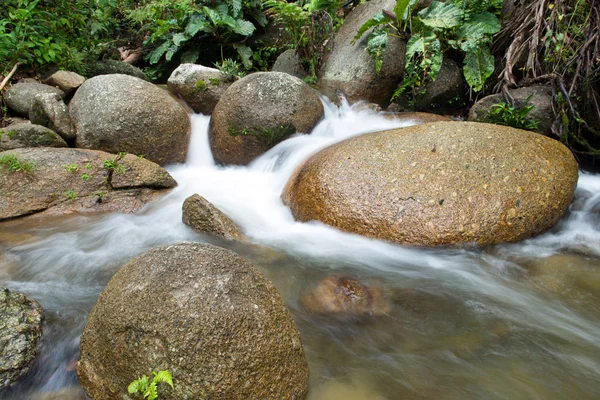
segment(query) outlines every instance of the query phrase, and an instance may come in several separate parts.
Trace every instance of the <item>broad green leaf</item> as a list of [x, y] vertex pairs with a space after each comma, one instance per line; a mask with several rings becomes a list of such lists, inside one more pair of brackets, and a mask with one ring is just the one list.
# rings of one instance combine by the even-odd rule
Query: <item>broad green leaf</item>
[[366, 49], [369, 55], [374, 59], [375, 65], [375, 70], [378, 75], [381, 70], [383, 59], [382, 55], [387, 45], [389, 33], [388, 30], [383, 27], [378, 27], [370, 34]]
[[412, 69], [414, 65], [433, 80], [435, 80], [440, 70], [443, 59], [443, 54], [441, 50], [441, 45], [439, 40], [432, 32], [424, 35], [416, 34], [411, 37], [407, 43], [406, 50], [406, 65], [407, 69]]
[[185, 29], [185, 34], [189, 36], [190, 37], [194, 37], [199, 31], [203, 29], [206, 25], [205, 19], [200, 16], [201, 15], [194, 14], [190, 19]]
[[236, 25], [233, 29], [234, 32], [244, 36], [251, 36], [255, 30], [255, 26], [251, 22], [241, 19], [235, 20], [236, 24]]
[[154, 375], [153, 382], [159, 383], [157, 382], [163, 382], [169, 384], [173, 389], [173, 381], [171, 373], [167, 370], [162, 370], [158, 372], [153, 372]]
[[485, 82], [492, 74], [494, 70], [494, 58], [487, 46], [481, 46], [467, 53], [464, 60], [463, 71], [466, 80], [468, 84], [473, 90], [477, 91], [481, 90]]
[[235, 19], [229, 15], [222, 15], [221, 17], [221, 21], [223, 25], [225, 25], [229, 26], [232, 30], [236, 28], [237, 24]]
[[246, 13], [250, 15], [261, 27], [265, 27], [267, 25], [268, 21], [266, 17], [262, 11], [258, 8], [251, 8], [246, 10]]
[[165, 55], [166, 62], [167, 61], [171, 61], [172, 58], [175, 53], [179, 50], [179, 46], [175, 45], [171, 45]]
[[449, 3], [443, 3], [436, 1], [432, 1], [428, 7], [420, 11], [418, 14], [420, 21], [426, 26], [434, 28], [451, 28], [457, 26], [461, 23], [461, 19], [462, 13], [460, 9], [453, 4]]
[[357, 40], [361, 38], [365, 32], [374, 27], [386, 24], [391, 20], [381, 12], [375, 14], [372, 18], [366, 21], [359, 29], [352, 41], [353, 45]]
[[411, 1], [412, 0], [397, 0], [396, 4], [393, 10], [393, 11], [396, 16], [397, 21], [401, 21], [405, 19], [407, 15], [407, 11], [410, 5]]
[[457, 33], [457, 37], [469, 40], [476, 40], [482, 38], [487, 35], [492, 35], [496, 33], [500, 30], [500, 22], [496, 16], [488, 12], [483, 12], [472, 17], [459, 28]]
[[229, 8], [228, 4], [224, 3], [220, 3], [222, 4], [218, 4], [213, 8], [220, 14], [221, 18], [222, 18], [226, 16], [230, 16]]
[[218, 25], [222, 22], [221, 19], [221, 15], [217, 11], [205, 6], [202, 8], [205, 14], [210, 20], [214, 25]]
[[177, 46], [178, 46], [182, 45], [180, 44], [188, 40], [188, 38], [185, 34], [181, 33], [178, 33], [174, 34], [172, 39], [174, 44]]
[[252, 51], [248, 46], [241, 44], [234, 44], [233, 46], [237, 51], [241, 59], [243, 64], [246, 69], [251, 69], [252, 67], [252, 61], [251, 59], [252, 55]]
[[227, 4], [231, 7], [234, 16], [237, 16], [238, 14], [242, 9], [242, 0], [227, 0]]
[[170, 46], [170, 41], [165, 41], [152, 52], [149, 60], [150, 64], [156, 64], [169, 48]]

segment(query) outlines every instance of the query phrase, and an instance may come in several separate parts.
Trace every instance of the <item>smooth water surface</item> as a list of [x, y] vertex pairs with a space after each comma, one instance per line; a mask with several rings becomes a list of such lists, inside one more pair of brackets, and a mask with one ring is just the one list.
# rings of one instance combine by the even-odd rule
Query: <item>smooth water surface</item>
[[[247, 167], [216, 167], [210, 153], [207, 135], [209, 116], [193, 115], [193, 136], [187, 163], [167, 168], [180, 186], [136, 215], [95, 215], [52, 218], [42, 221], [12, 221], [0, 225], [0, 283], [39, 301], [47, 313], [42, 349], [29, 375], [5, 397], [11, 399], [83, 399], [74, 371], [78, 355], [79, 336], [95, 300], [112, 275], [133, 256], [159, 245], [181, 241], [209, 241], [238, 251], [274, 282], [288, 304], [300, 330], [310, 364], [311, 384], [309, 399], [600, 399], [600, 176], [581, 173], [576, 198], [568, 215], [552, 231], [528, 241], [492, 247], [426, 250], [403, 247], [337, 231], [320, 223], [297, 223], [278, 197], [289, 176], [304, 159], [326, 146], [352, 136], [410, 124], [367, 111], [357, 111], [344, 102], [339, 108], [326, 102], [326, 117], [310, 135], [298, 135], [285, 141]], [[359, 319], [340, 319], [309, 314], [298, 305], [302, 291], [331, 274], [351, 275], [368, 284], [381, 287], [391, 306], [385, 315]], [[185, 197], [198, 192], [231, 217], [252, 240], [252, 244], [223, 243], [196, 234], [181, 223], [181, 207]]]

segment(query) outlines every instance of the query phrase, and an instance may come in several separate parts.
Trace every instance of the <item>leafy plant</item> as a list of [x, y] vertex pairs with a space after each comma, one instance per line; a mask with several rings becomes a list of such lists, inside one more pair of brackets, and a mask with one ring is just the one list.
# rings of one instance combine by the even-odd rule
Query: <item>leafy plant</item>
[[136, 394], [138, 393], [142, 395], [144, 399], [155, 400], [158, 398], [158, 384], [162, 382], [168, 384], [172, 389], [174, 388], [172, 376], [168, 370], [164, 370], [157, 372], [152, 372], [153, 376], [152, 381], [145, 375], [131, 382], [128, 387], [128, 394]]
[[88, 181], [92, 179], [92, 176], [86, 173], [84, 173], [81, 175], [81, 179], [84, 181]]
[[246, 74], [241, 67], [241, 65], [233, 59], [228, 58], [223, 60], [219, 63], [214, 64], [224, 76], [225, 81], [233, 81], [241, 78], [246, 75]]
[[68, 173], [72, 173], [78, 170], [78, 165], [76, 164], [70, 163], [72, 164], [66, 164], [61, 166], [66, 169]]
[[73, 200], [77, 198], [77, 193], [76, 191], [71, 189], [66, 192], [65, 193], [66, 198], [70, 200]]
[[35, 163], [26, 162], [20, 159], [13, 154], [0, 155], [0, 167], [4, 167], [8, 169], [13, 172], [22, 172], [27, 174], [32, 173], [35, 169]]
[[525, 101], [524, 106], [517, 107], [516, 105], [503, 102], [496, 103], [491, 106], [490, 111], [484, 118], [485, 121], [501, 125], [510, 126], [516, 128], [535, 131], [539, 129], [539, 121], [529, 117], [530, 112], [535, 108], [535, 105], [531, 104], [530, 101], [533, 95], [530, 95]]
[[[392, 35], [404, 38], [410, 35], [406, 48], [406, 71], [404, 80], [398, 89], [394, 94], [394, 98], [411, 90], [414, 98], [422, 85], [437, 78], [442, 65], [444, 52], [449, 49], [454, 49], [463, 54], [463, 72], [469, 87], [478, 92], [494, 71], [494, 60], [489, 48], [493, 34], [499, 31], [500, 23], [496, 15], [485, 9], [475, 8], [477, 2], [461, 1], [444, 3], [432, 0], [429, 6], [415, 14], [412, 13], [417, 0], [398, 0], [393, 12], [385, 10], [364, 23], [357, 32], [354, 41], [358, 40], [368, 31], [372, 29], [365, 50], [374, 58], [376, 73], [380, 72], [388, 39]], [[496, 9], [498, 2], [488, 2], [488, 8]]]

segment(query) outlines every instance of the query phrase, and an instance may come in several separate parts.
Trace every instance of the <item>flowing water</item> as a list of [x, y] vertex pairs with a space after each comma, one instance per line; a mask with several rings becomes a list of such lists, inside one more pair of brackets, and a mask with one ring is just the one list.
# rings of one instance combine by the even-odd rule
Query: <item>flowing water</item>
[[[0, 282], [39, 301], [47, 313], [41, 352], [28, 376], [4, 397], [11, 399], [83, 399], [74, 370], [78, 354], [79, 337], [95, 300], [112, 275], [133, 256], [159, 245], [182, 241], [210, 241], [238, 251], [274, 282], [291, 309], [302, 336], [311, 371], [309, 399], [600, 399], [600, 176], [581, 173], [576, 198], [568, 215], [549, 233], [519, 243], [481, 248], [443, 249], [413, 249], [343, 233], [319, 223], [297, 223], [278, 197], [291, 172], [313, 152], [351, 136], [410, 124], [367, 111], [357, 111], [344, 102], [339, 108], [326, 102], [326, 116], [311, 135], [299, 135], [285, 141], [247, 167], [215, 167], [206, 138], [209, 116], [193, 115], [193, 134], [187, 164], [168, 167], [179, 186], [135, 215], [114, 214], [62, 217], [33, 222], [17, 220], [0, 224]], [[382, 289], [391, 306], [385, 315], [359, 319], [340, 319], [309, 314], [297, 305], [304, 290], [330, 274], [345, 274]], [[219, 243], [195, 233], [181, 223], [181, 207], [185, 197], [198, 192], [231, 217], [252, 240], [252, 244]]]

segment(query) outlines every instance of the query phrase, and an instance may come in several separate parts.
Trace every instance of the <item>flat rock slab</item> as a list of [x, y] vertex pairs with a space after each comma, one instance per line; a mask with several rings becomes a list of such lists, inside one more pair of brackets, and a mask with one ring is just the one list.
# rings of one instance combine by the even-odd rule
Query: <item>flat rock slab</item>
[[174, 179], [162, 168], [153, 162], [131, 155], [119, 156], [99, 151], [64, 148], [55, 149], [47, 148], [28, 148], [8, 151], [0, 153], [0, 161], [3, 157], [14, 156], [22, 165], [27, 163], [32, 167], [30, 172], [12, 170], [5, 165], [0, 164], [0, 221], [36, 213], [55, 214], [78, 212], [93, 212], [108, 211], [133, 212], [169, 188], [176, 186]]
[[553, 226], [565, 213], [573, 197], [578, 177], [578, 166], [571, 152], [558, 141], [534, 133], [496, 125], [465, 122], [437, 122], [369, 134], [349, 139], [325, 149], [310, 158], [292, 176], [283, 191], [282, 198], [290, 207], [295, 218], [301, 221], [318, 220], [345, 231], [402, 244], [429, 246], [469, 243], [490, 244], [520, 240], [542, 232]]

